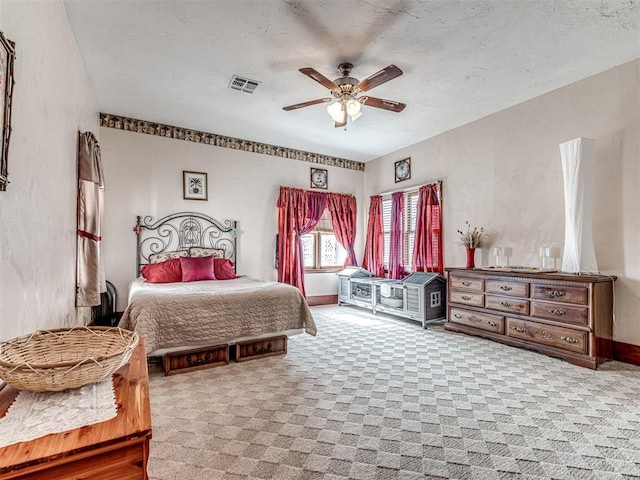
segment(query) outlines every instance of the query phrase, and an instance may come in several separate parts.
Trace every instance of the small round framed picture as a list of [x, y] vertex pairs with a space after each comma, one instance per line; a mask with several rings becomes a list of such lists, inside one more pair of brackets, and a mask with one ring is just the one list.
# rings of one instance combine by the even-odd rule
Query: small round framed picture
[[328, 171], [325, 169], [312, 168], [310, 170], [310, 184], [311, 188], [328, 189]]
[[395, 162], [394, 166], [395, 182], [396, 183], [407, 180], [411, 178], [411, 160], [412, 159], [408, 158]]

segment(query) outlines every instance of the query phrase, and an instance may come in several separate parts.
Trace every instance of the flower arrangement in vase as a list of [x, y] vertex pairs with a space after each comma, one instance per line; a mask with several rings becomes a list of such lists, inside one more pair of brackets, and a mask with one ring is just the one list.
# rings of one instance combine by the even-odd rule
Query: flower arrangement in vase
[[475, 249], [482, 246], [485, 239], [485, 232], [483, 227], [472, 227], [468, 221], [464, 221], [468, 229], [464, 232], [458, 229], [457, 232], [461, 235], [460, 240], [461, 244], [465, 246], [467, 255], [466, 264], [466, 268], [475, 268]]

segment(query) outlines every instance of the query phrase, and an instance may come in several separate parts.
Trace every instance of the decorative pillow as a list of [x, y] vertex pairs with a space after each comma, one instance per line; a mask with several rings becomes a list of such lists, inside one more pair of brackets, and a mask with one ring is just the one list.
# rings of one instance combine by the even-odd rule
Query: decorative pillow
[[233, 262], [228, 259], [218, 258], [214, 258], [213, 262], [214, 273], [217, 280], [225, 280], [238, 278], [235, 273], [233, 267]]
[[213, 263], [213, 256], [209, 256], [205, 257], [182, 257], [179, 259], [182, 270], [182, 282], [188, 282], [204, 280], [215, 280], [216, 278], [214, 274]]
[[224, 258], [224, 249], [215, 248], [197, 247], [191, 247], [189, 250], [189, 257], [202, 257], [211, 256], [214, 258]]
[[149, 255], [149, 264], [153, 264], [165, 261], [170, 259], [174, 259], [182, 257], [186, 257], [189, 256], [189, 252], [186, 250], [179, 251], [173, 251], [157, 253]]
[[170, 259], [163, 262], [145, 265], [141, 269], [141, 273], [148, 283], [165, 283], [182, 282], [182, 270], [180, 261], [177, 257], [176, 259]]

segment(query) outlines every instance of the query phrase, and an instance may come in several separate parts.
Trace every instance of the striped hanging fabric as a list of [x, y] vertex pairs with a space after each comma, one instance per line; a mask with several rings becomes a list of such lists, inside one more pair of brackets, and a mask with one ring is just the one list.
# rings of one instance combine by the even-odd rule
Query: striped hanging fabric
[[77, 273], [76, 306], [95, 306], [101, 304], [101, 293], [106, 291], [106, 283], [101, 252], [101, 231], [103, 216], [104, 183], [100, 149], [97, 139], [91, 132], [79, 133], [78, 166], [77, 257]]

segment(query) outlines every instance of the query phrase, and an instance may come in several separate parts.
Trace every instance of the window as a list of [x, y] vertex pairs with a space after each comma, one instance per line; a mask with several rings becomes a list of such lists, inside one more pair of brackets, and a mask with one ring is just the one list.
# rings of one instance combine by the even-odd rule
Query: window
[[[402, 263], [407, 271], [411, 269], [414, 244], [415, 231], [417, 212], [417, 205], [419, 192], [419, 188], [415, 188], [404, 192], [404, 206], [402, 223], [404, 228], [403, 251], [403, 259]], [[390, 194], [382, 197], [382, 206], [384, 249], [384, 263], [385, 269], [388, 269], [389, 263], [390, 239], [391, 223], [391, 212], [392, 198]]]
[[311, 271], [321, 271], [325, 270], [329, 271], [335, 269], [342, 268], [347, 257], [347, 252], [338, 242], [333, 232], [332, 221], [329, 211], [326, 208], [320, 220], [312, 232], [301, 236], [303, 263], [306, 272]]

